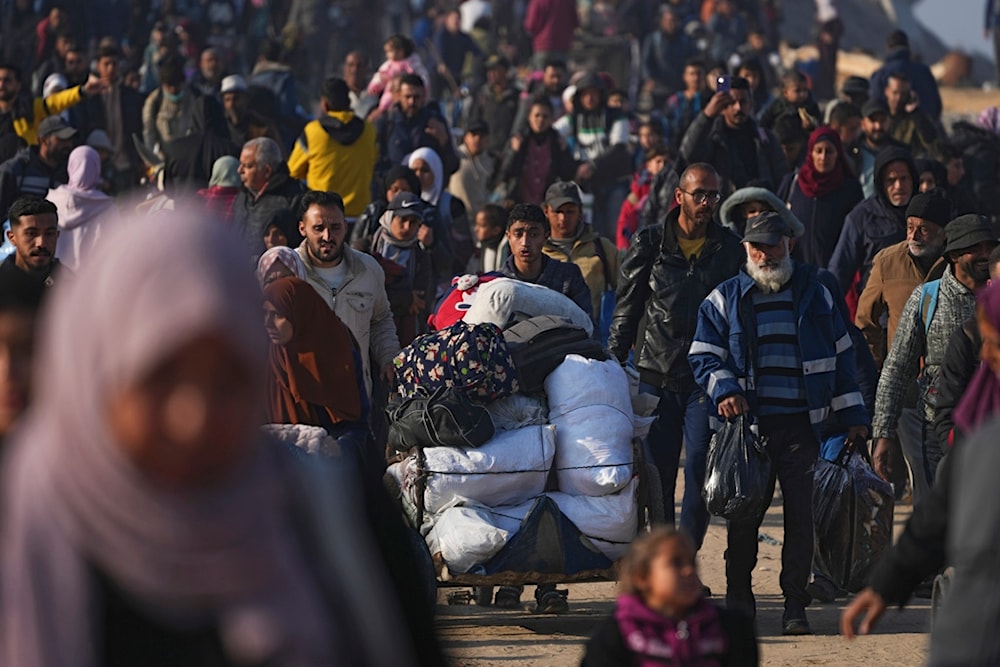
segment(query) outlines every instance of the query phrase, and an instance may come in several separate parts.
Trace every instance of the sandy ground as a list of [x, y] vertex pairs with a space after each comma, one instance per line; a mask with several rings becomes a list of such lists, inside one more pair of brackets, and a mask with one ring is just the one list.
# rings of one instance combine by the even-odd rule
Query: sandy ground
[[[766, 538], [760, 545], [758, 564], [754, 572], [754, 586], [758, 609], [757, 627], [763, 665], [785, 666], [822, 665], [829, 667], [862, 665], [899, 666], [921, 665], [926, 657], [929, 622], [929, 601], [917, 600], [903, 611], [889, 610], [879, 626], [876, 634], [849, 642], [838, 635], [839, 617], [845, 602], [810, 606], [808, 616], [815, 636], [788, 638], [782, 636], [780, 627], [783, 604], [778, 583], [780, 564], [780, 542], [783, 536], [781, 502], [776, 497], [760, 531]], [[457, 589], [439, 589], [438, 628], [448, 654], [456, 667], [481, 667], [489, 665], [523, 665], [558, 667], [577, 665], [583, 653], [583, 645], [596, 623], [612, 611], [615, 589], [613, 582], [570, 585], [570, 613], [558, 616], [535, 616], [530, 611], [533, 601], [533, 589], [529, 586], [523, 596], [524, 610], [510, 611], [472, 605], [446, 605], [446, 593]], [[726, 590], [722, 555], [725, 545], [725, 525], [714, 518], [699, 556], [701, 579], [721, 598]], [[896, 510], [897, 533], [910, 510], [908, 504]]]

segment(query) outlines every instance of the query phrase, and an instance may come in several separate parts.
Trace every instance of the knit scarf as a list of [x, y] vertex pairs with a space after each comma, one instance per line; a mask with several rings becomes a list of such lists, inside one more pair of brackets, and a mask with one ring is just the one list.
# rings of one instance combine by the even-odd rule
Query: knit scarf
[[394, 212], [386, 211], [379, 220], [380, 226], [372, 240], [372, 251], [386, 259], [391, 261], [406, 269], [412, 278], [413, 269], [410, 265], [410, 261], [413, 255], [413, 248], [419, 243], [416, 235], [410, 240], [402, 241], [394, 237], [391, 232], [391, 222], [394, 216]]
[[723, 632], [718, 608], [703, 598], [685, 618], [677, 620], [669, 618], [648, 607], [638, 595], [623, 595], [618, 598], [614, 615], [624, 642], [639, 667], [662, 667], [666, 665], [683, 665], [687, 667], [717, 667], [728, 649], [728, 643]]

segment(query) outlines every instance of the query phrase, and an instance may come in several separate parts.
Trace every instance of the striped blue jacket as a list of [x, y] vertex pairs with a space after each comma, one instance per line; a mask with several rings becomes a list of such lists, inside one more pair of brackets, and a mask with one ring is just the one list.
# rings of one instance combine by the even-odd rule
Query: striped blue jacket
[[[846, 425], [868, 425], [869, 417], [856, 381], [852, 343], [831, 292], [819, 281], [815, 266], [797, 263], [791, 281], [810, 422], [819, 439], [820, 429], [832, 411], [837, 413], [838, 421]], [[742, 270], [738, 275], [723, 282], [704, 300], [699, 309], [696, 331], [688, 354], [695, 380], [716, 404], [730, 395], [745, 394], [752, 412], [756, 413], [754, 357], [756, 330], [750, 293], [756, 282]]]

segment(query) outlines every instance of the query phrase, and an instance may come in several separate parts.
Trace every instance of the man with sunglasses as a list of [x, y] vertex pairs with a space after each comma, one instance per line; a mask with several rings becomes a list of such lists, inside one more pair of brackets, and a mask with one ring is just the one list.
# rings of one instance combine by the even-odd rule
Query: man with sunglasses
[[617, 302], [610, 330], [609, 349], [624, 363], [633, 349], [643, 391], [660, 397], [657, 420], [651, 429], [646, 443], [661, 477], [666, 522], [674, 524], [674, 497], [681, 444], [686, 441], [685, 487], [679, 527], [690, 535], [700, 549], [710, 517], [701, 497], [709, 440], [708, 399], [695, 382], [687, 358], [701, 302], [718, 284], [736, 275], [746, 258], [738, 238], [713, 220], [720, 199], [720, 177], [711, 165], [696, 162], [682, 173], [673, 195], [677, 204], [660, 223], [644, 227], [635, 236], [622, 262], [617, 291]]

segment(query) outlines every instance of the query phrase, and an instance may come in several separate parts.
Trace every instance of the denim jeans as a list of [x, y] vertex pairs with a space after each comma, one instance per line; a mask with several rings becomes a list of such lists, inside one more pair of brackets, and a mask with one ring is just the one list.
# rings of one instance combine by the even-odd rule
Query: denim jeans
[[682, 500], [680, 526], [694, 541], [697, 548], [701, 548], [710, 518], [701, 494], [705, 479], [707, 455], [711, 435], [708, 422], [708, 407], [710, 402], [706, 394], [699, 388], [686, 392], [673, 392], [642, 382], [639, 391], [661, 397], [656, 413], [658, 418], [651, 428], [647, 438], [647, 448], [661, 476], [666, 522], [676, 525], [674, 501], [681, 448], [685, 447], [686, 459], [684, 471], [685, 486]]

